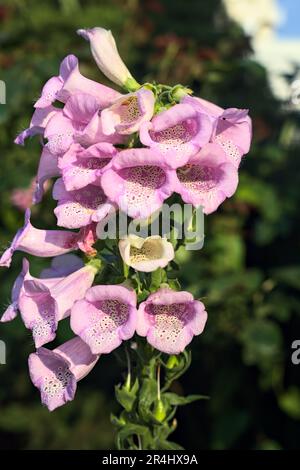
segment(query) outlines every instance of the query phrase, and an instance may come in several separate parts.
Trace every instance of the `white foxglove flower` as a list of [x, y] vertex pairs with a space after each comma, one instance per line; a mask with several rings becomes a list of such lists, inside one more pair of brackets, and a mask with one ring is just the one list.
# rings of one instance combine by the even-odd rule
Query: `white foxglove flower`
[[149, 272], [153, 271], [159, 268], [164, 268], [174, 257], [174, 250], [172, 244], [165, 239], [159, 236], [151, 236], [146, 238], [142, 238], [132, 234], [119, 241], [119, 248], [122, 259], [127, 265], [133, 267], [136, 271]]
[[80, 29], [76, 32], [85, 39], [90, 41], [91, 52], [98, 66], [105, 76], [118, 85], [126, 88], [131, 91], [136, 91], [139, 87], [139, 85], [133, 77], [120, 57], [115, 40], [110, 30], [99, 27], [97, 27], [90, 29]]

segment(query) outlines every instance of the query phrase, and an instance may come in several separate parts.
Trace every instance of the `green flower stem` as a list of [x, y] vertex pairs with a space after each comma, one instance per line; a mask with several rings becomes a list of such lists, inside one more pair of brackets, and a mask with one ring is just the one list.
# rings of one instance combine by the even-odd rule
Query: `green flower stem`
[[[118, 450], [135, 450], [182, 449], [177, 444], [168, 440], [169, 435], [176, 429], [177, 422], [174, 418], [178, 405], [183, 405], [200, 398], [199, 396], [182, 397], [168, 391], [174, 380], [184, 373], [190, 363], [190, 355], [186, 352], [176, 356], [176, 361], [171, 363], [164, 355], [150, 346], [144, 338], [135, 337], [130, 349], [124, 346], [128, 372], [124, 384], [116, 386], [116, 398], [122, 409], [118, 416], [112, 415], [112, 422], [117, 428], [116, 442]], [[161, 388], [162, 378], [164, 382]]]

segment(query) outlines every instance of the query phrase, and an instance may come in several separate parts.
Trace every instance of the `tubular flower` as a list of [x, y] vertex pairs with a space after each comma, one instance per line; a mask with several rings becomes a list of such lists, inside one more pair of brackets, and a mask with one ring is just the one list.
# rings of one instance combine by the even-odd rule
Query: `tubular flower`
[[147, 122], [142, 125], [140, 131], [140, 139], [143, 144], [150, 147], [163, 155], [168, 165], [174, 169], [185, 164], [188, 160], [190, 156], [196, 154], [202, 146], [209, 142], [212, 132], [212, 122], [208, 115], [188, 104], [177, 104], [169, 109], [160, 113], [153, 118], [151, 122]]
[[137, 218], [146, 218], [162, 206], [163, 201], [171, 195], [173, 191], [173, 172], [164, 165], [161, 161], [161, 156], [157, 153], [149, 149], [141, 148], [136, 149], [128, 149], [120, 152], [112, 161], [112, 168], [105, 171], [101, 179], [101, 184], [105, 193], [109, 199], [117, 204], [121, 210], [127, 213], [130, 217]]
[[207, 315], [203, 303], [193, 298], [192, 294], [184, 291], [176, 292], [167, 288], [162, 288], [150, 295], [145, 302], [141, 303], [138, 312], [137, 333], [141, 336], [146, 336], [148, 341], [152, 346], [161, 351], [170, 354], [178, 354], [184, 350], [186, 346], [190, 343], [194, 335], [198, 335], [202, 333], [207, 319]]
[[58, 220], [57, 225], [68, 228], [78, 228], [86, 226], [94, 221], [98, 222], [115, 210], [113, 205], [108, 200], [101, 187], [96, 185], [88, 185], [80, 189], [72, 191], [67, 191], [62, 179], [58, 179], [53, 188], [53, 198], [59, 202], [54, 212]]
[[233, 164], [229, 162], [225, 152], [216, 144], [207, 144], [198, 154], [192, 157], [185, 166], [177, 169], [177, 182], [174, 183], [175, 191], [180, 194], [184, 202], [193, 204], [195, 207], [202, 206], [205, 214], [213, 213], [223, 201], [228, 197], [232, 196], [236, 190], [238, 183], [238, 174], [237, 169]]
[[35, 353], [30, 354], [28, 362], [30, 376], [33, 383], [40, 391], [42, 403], [51, 411], [74, 399], [78, 381], [83, 379], [93, 368], [100, 357], [92, 354], [88, 346], [79, 338], [75, 337], [60, 346], [52, 351], [42, 347], [38, 349]]
[[58, 256], [78, 248], [78, 244], [79, 234], [70, 231], [52, 230], [43, 230], [33, 227], [30, 221], [30, 211], [28, 208], [25, 213], [25, 220], [24, 225], [16, 234], [9, 248], [5, 250], [0, 259], [0, 266], [9, 267], [14, 251], [22, 251], [29, 254], [41, 257], [49, 257]]
[[81, 337], [89, 346], [91, 350], [94, 354], [109, 353], [120, 345], [122, 341], [130, 339], [134, 334], [136, 326], [137, 316], [136, 305], [137, 301], [135, 292], [120, 285], [100, 285], [90, 288], [86, 293], [85, 298], [75, 303], [72, 309], [71, 316], [71, 327], [74, 333]]
[[104, 134], [108, 135], [116, 133], [128, 135], [138, 131], [142, 123], [150, 120], [153, 116], [155, 99], [153, 94], [149, 89], [142, 88], [136, 92], [128, 94], [120, 98], [109, 107], [103, 110], [101, 114], [102, 126]]
[[77, 142], [85, 146], [93, 145], [100, 142], [121, 143], [124, 139], [116, 133], [108, 136], [103, 133], [100, 114], [102, 107], [101, 95], [100, 97], [89, 94], [87, 89], [86, 93], [81, 92], [70, 96], [67, 101], [63, 109], [57, 109], [56, 111], [47, 122], [44, 131], [44, 136], [48, 141], [46, 146], [53, 155], [62, 155], [69, 149], [72, 143]]
[[181, 101], [184, 103], [189, 104], [200, 111], [205, 112], [209, 115], [214, 122], [214, 129], [210, 141], [218, 144], [223, 148], [231, 163], [238, 167], [243, 156], [245, 154], [249, 152], [252, 133], [252, 124], [247, 109], [229, 108], [225, 110], [218, 106], [203, 99], [187, 96]]
[[80, 29], [76, 32], [85, 39], [89, 41], [92, 54], [99, 68], [105, 76], [118, 85], [122, 86], [124, 85], [129, 89], [137, 89], [139, 86], [132, 76], [119, 55], [115, 41], [111, 31], [105, 29], [100, 27], [96, 27], [91, 29]]
[[133, 267], [136, 271], [149, 272], [153, 271], [159, 268], [164, 268], [174, 257], [174, 250], [172, 244], [165, 239], [159, 236], [151, 236], [146, 238], [142, 238], [134, 235], [130, 235], [119, 242], [119, 249], [123, 260], [127, 265]]
[[70, 148], [59, 160], [58, 165], [61, 171], [66, 190], [69, 191], [80, 189], [90, 184], [96, 183], [105, 170], [108, 166], [112, 157], [118, 153], [111, 143], [99, 143], [89, 147], [86, 149], [79, 144], [72, 144]]
[[75, 301], [84, 297], [86, 290], [92, 286], [97, 269], [92, 265], [89, 264], [65, 277], [57, 279], [53, 278], [38, 279], [25, 276], [18, 300], [18, 305], [24, 325], [31, 330], [36, 347], [39, 347], [55, 339], [58, 322], [64, 318], [70, 315], [70, 310]]
[[67, 55], [61, 63], [58, 76], [51, 77], [44, 86], [40, 97], [35, 104], [35, 108], [44, 108], [52, 104], [58, 97], [60, 91], [63, 87], [65, 82], [78, 66], [78, 59], [73, 55]]
[[29, 263], [25, 257], [23, 260], [23, 266], [21, 272], [16, 279], [13, 286], [11, 296], [11, 303], [1, 317], [0, 322], [7, 322], [13, 320], [17, 315], [19, 307], [19, 298], [24, 285], [24, 280], [34, 280], [44, 282], [48, 286], [52, 286], [60, 281], [64, 277], [80, 268], [84, 265], [81, 259], [71, 253], [53, 258], [50, 268], [44, 269], [41, 273], [41, 279], [47, 279], [46, 281], [42, 281], [31, 276], [29, 272]]

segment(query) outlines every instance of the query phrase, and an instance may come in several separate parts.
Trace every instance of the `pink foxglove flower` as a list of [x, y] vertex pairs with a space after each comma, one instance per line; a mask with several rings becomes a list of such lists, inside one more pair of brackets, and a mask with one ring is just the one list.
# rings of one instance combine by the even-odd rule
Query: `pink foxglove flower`
[[62, 173], [62, 177], [67, 191], [76, 190], [97, 182], [104, 171], [108, 166], [112, 157], [117, 154], [117, 149], [112, 144], [106, 143], [98, 143], [86, 148], [83, 147], [79, 144], [73, 144], [70, 148], [59, 160], [58, 165]]
[[159, 268], [164, 268], [174, 257], [174, 250], [172, 244], [165, 239], [159, 236], [151, 236], [146, 238], [142, 238], [132, 234], [131, 234], [125, 238], [120, 240], [119, 244], [119, 248], [122, 259], [127, 265], [133, 267], [136, 271], [149, 272], [153, 271]]
[[193, 204], [195, 207], [202, 206], [205, 214], [209, 214], [215, 211], [218, 207], [227, 197], [231, 197], [236, 190], [238, 183], [238, 173], [237, 169], [233, 164], [229, 162], [224, 150], [216, 144], [207, 144], [199, 153], [191, 158], [185, 166], [177, 169], [177, 183], [175, 183], [175, 191], [180, 194], [184, 202]]
[[217, 143], [222, 147], [232, 163], [237, 167], [239, 166], [242, 156], [249, 152], [252, 133], [252, 124], [247, 109], [228, 108], [226, 110], [208, 101], [199, 98], [187, 96], [181, 102], [192, 105], [195, 109], [199, 109], [199, 111], [206, 112], [214, 120], [214, 130], [210, 141]]
[[132, 76], [119, 55], [115, 41], [111, 31], [105, 29], [100, 27], [96, 27], [91, 29], [80, 29], [76, 32], [85, 39], [90, 41], [91, 52], [99, 68], [105, 76], [118, 85], [127, 87], [129, 89], [133, 88], [137, 89], [139, 86]]
[[40, 97], [37, 101], [34, 106], [37, 108], [44, 108], [50, 105], [57, 99], [58, 99], [58, 95], [63, 86], [65, 82], [76, 68], [78, 68], [78, 59], [73, 55], [67, 55], [61, 63], [58, 76], [51, 77], [44, 86]]
[[11, 243], [10, 247], [5, 250], [0, 259], [0, 266], [9, 268], [14, 251], [21, 251], [35, 256], [44, 257], [49, 257], [58, 256], [62, 254], [67, 253], [78, 248], [78, 244], [79, 234], [70, 231], [52, 230], [44, 230], [33, 227], [30, 221], [30, 210], [26, 209], [24, 226], [20, 229], [18, 231]]
[[59, 109], [51, 116], [45, 128], [44, 136], [48, 141], [46, 145], [50, 152], [56, 155], [62, 155], [68, 150], [73, 142], [78, 142], [85, 146], [93, 145], [100, 142], [121, 143], [124, 139], [116, 133], [108, 136], [103, 133], [100, 114], [102, 107], [101, 95], [97, 97], [90, 94], [87, 92], [74, 94], [68, 99], [63, 109]]
[[101, 114], [102, 127], [104, 134], [109, 135], [116, 133], [128, 135], [138, 131], [142, 123], [150, 120], [153, 116], [155, 99], [152, 91], [142, 88], [136, 92], [127, 94], [120, 98], [108, 108], [104, 109]]
[[89, 264], [63, 278], [58, 279], [52, 278], [37, 279], [24, 277], [23, 285], [18, 300], [18, 305], [24, 325], [31, 330], [36, 347], [39, 347], [55, 339], [58, 322], [64, 318], [68, 317], [75, 301], [82, 299], [87, 291], [93, 283], [97, 269], [93, 264]]
[[40, 390], [42, 403], [51, 411], [74, 399], [78, 381], [82, 379], [93, 369], [100, 356], [93, 355], [87, 345], [79, 338], [75, 337], [52, 351], [45, 348], [40, 348], [29, 356], [29, 371], [32, 382]]
[[109, 353], [120, 345], [122, 341], [130, 339], [134, 334], [136, 326], [137, 316], [136, 305], [137, 301], [135, 292], [119, 285], [100, 285], [90, 288], [87, 292], [84, 299], [75, 303], [72, 309], [71, 316], [71, 327], [74, 333], [81, 337], [89, 346], [91, 350], [94, 354]]
[[118, 204], [119, 208], [133, 218], [146, 218], [162, 206], [163, 201], [171, 195], [173, 191], [173, 171], [167, 168], [163, 162], [159, 154], [149, 149], [141, 148], [136, 149], [128, 149], [120, 152], [112, 161], [112, 168], [106, 171], [101, 178], [101, 184], [104, 191], [110, 200]]
[[184, 350], [186, 346], [190, 343], [194, 335], [198, 335], [202, 333], [207, 319], [207, 315], [203, 303], [193, 298], [192, 294], [184, 291], [177, 292], [167, 288], [162, 288], [150, 295], [145, 302], [141, 303], [138, 312], [137, 333], [141, 336], [146, 336], [148, 341], [152, 346], [161, 351], [170, 354], [178, 354]]
[[87, 185], [86, 187], [72, 191], [67, 191], [62, 179], [58, 179], [53, 188], [53, 198], [59, 202], [54, 212], [57, 218], [58, 224], [60, 226], [68, 228], [78, 228], [83, 227], [93, 222], [98, 222], [104, 218], [110, 213], [114, 211], [114, 206], [110, 202], [104, 193], [101, 187], [96, 185]]
[[210, 140], [212, 132], [212, 122], [207, 114], [199, 111], [194, 107], [188, 104], [177, 104], [169, 109], [160, 113], [153, 118], [151, 122], [147, 122], [142, 125], [140, 131], [140, 139], [143, 144], [161, 153], [170, 167], [176, 168], [185, 164], [188, 160], [190, 156], [195, 154]]
[[[16, 318], [19, 308], [19, 300], [24, 284], [24, 280], [34, 280], [44, 282], [44, 285], [48, 287], [52, 287], [66, 276], [77, 270], [78, 270], [84, 266], [82, 260], [75, 255], [71, 254], [67, 254], [52, 258], [51, 267], [43, 270], [40, 275], [41, 279], [38, 279], [31, 276], [29, 270], [29, 263], [27, 259], [23, 258], [22, 268], [21, 272], [16, 279], [12, 289], [11, 298], [11, 303], [1, 317], [0, 322], [8, 322]], [[48, 279], [44, 281], [40, 281], [43, 279]]]

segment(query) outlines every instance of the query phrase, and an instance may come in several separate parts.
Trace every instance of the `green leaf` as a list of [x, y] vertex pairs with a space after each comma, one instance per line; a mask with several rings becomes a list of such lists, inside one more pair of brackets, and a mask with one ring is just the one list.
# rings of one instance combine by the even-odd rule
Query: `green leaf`
[[136, 380], [131, 390], [129, 390], [124, 386], [121, 387], [120, 385], [115, 386], [115, 395], [117, 400], [123, 407], [128, 412], [132, 411], [135, 401], [137, 397], [137, 393], [139, 385], [138, 384], [138, 380]]
[[186, 396], [187, 397], [180, 396], [174, 393], [168, 393], [170, 392], [163, 394], [163, 399], [167, 401], [170, 405], [174, 405], [179, 406], [189, 404], [196, 401], [201, 400], [207, 400], [210, 398], [207, 396], [198, 394]]

